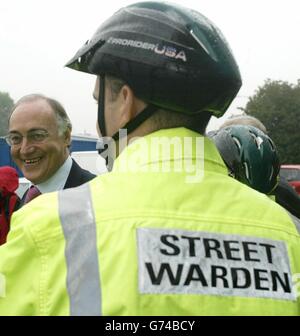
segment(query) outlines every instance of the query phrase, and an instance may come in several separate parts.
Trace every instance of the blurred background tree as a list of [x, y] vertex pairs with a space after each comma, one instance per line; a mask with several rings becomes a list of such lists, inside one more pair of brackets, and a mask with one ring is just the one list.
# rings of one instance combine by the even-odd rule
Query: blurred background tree
[[11, 110], [14, 104], [14, 102], [13, 100], [8, 93], [0, 91], [0, 136], [3, 136], [7, 134], [8, 130], [8, 118]]
[[261, 120], [266, 127], [270, 136], [274, 141], [279, 152], [280, 158], [282, 163], [291, 164], [300, 164], [300, 81], [299, 79], [296, 85], [283, 81], [274, 81], [269, 79], [265, 81], [264, 85], [258, 88], [253, 96], [249, 98], [249, 100], [244, 110], [245, 113], [253, 116]]

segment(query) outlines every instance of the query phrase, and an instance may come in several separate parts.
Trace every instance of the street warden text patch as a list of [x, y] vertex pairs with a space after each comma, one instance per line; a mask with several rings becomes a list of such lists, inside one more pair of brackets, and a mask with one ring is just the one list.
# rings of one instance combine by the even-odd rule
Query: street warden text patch
[[139, 289], [141, 293], [182, 294], [200, 294], [230, 296], [257, 297], [291, 300], [296, 300], [296, 296], [293, 292], [292, 285], [292, 278], [286, 244], [282, 241], [245, 236], [220, 234], [197, 231], [188, 231], [165, 229], [139, 228], [137, 232], [139, 265]]

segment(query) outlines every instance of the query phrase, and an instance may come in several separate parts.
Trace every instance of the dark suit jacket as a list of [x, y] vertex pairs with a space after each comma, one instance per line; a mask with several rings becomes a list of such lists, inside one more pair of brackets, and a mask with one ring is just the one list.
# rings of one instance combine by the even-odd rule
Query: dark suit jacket
[[[63, 189], [66, 189], [76, 187], [81, 185], [91, 180], [97, 176], [79, 166], [73, 158], [72, 160], [72, 166], [68, 177]], [[29, 189], [24, 193], [24, 194], [21, 200], [21, 205], [24, 205], [25, 198], [27, 193]]]
[[93, 174], [87, 170], [84, 169], [79, 166], [74, 159], [72, 159], [73, 163], [68, 177], [67, 180], [63, 189], [66, 189], [76, 187], [81, 185], [91, 180], [97, 176]]

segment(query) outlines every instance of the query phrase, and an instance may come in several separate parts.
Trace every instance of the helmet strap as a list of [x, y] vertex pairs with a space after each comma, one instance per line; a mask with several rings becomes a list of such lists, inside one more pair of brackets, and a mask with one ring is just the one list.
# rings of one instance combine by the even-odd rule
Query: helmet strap
[[105, 137], [106, 135], [105, 115], [105, 75], [100, 75], [99, 78], [99, 87], [98, 106], [98, 126], [101, 133], [102, 137]]
[[[130, 121], [125, 125], [121, 128], [126, 130], [126, 132], [120, 132], [120, 130], [116, 133], [113, 135], [111, 140], [117, 141], [121, 139], [128, 134], [129, 134], [134, 130], [153, 114], [154, 112], [158, 110], [158, 107], [157, 107], [153, 105], [148, 105], [143, 111], [139, 113], [137, 117]], [[107, 142], [106, 145], [103, 141], [103, 136], [102, 138], [98, 140], [96, 148], [97, 148], [99, 154], [104, 158], [106, 162], [106, 166], [109, 172], [112, 168], [115, 157], [111, 156], [109, 153], [109, 146]], [[102, 135], [103, 129], [105, 132], [105, 128], [100, 126], [102, 125], [99, 123], [99, 127], [101, 131]], [[98, 113], [98, 122], [102, 119], [104, 123], [104, 118], [100, 119]]]
[[[154, 105], [148, 105], [133, 119], [131, 120], [122, 127], [122, 129], [126, 129], [128, 131], [122, 136], [129, 134], [136, 129], [145, 121], [158, 110], [158, 107]], [[112, 136], [112, 138], [116, 141], [123, 137], [121, 136], [120, 138], [120, 133], [119, 131]]]

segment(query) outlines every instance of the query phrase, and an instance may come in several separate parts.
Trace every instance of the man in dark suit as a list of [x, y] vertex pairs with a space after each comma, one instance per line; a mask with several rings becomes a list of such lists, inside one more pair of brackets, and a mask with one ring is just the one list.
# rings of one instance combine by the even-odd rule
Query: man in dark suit
[[13, 159], [23, 174], [33, 185], [25, 192], [22, 200], [23, 205], [40, 194], [78, 186], [94, 178], [95, 175], [86, 170], [82, 169], [70, 156], [69, 148], [71, 143], [71, 136], [72, 126], [69, 117], [61, 104], [56, 100], [40, 94], [32, 94], [23, 97], [16, 103], [12, 110], [9, 121], [9, 133], [6, 138], [7, 141], [11, 147], [11, 154]]

